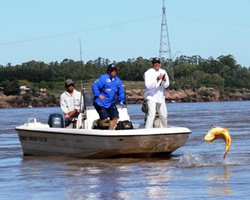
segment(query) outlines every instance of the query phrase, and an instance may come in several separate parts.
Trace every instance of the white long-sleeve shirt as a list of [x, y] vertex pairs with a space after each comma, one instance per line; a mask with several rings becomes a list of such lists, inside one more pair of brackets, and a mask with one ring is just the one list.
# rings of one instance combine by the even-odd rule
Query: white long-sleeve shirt
[[[155, 70], [153, 67], [149, 69], [144, 73], [145, 86], [144, 97], [146, 99], [155, 101], [157, 103], [162, 103], [164, 100], [165, 102], [165, 90], [169, 85], [169, 78], [167, 72], [163, 69]], [[164, 75], [165, 73], [165, 77], [166, 81], [159, 80], [157, 80], [157, 78], [160, 74]], [[162, 83], [160, 82], [162, 81]]]
[[79, 110], [78, 111], [79, 113], [80, 109], [80, 100], [83, 109], [83, 97], [81, 102], [80, 98], [81, 100], [81, 93], [79, 91], [75, 90], [74, 90], [72, 95], [70, 94], [66, 91], [65, 92], [61, 94], [60, 101], [60, 105], [62, 110], [64, 114], [66, 114], [75, 109]]

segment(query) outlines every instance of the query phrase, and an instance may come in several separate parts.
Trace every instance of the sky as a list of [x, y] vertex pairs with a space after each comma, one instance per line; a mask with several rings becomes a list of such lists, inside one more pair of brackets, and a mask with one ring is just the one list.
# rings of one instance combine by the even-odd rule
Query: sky
[[[162, 14], [162, 0], [35, 0], [10, 0], [1, 2], [0, 23], [0, 65], [6, 66], [8, 64], [17, 65], [33, 60], [48, 63], [57, 61], [61, 62], [65, 59], [71, 59], [75, 61], [83, 60], [83, 62], [95, 60], [99, 57], [118, 62], [141, 57], [148, 59], [159, 55]], [[190, 56], [198, 55], [206, 59], [211, 57], [215, 59], [222, 55], [233, 55], [238, 64], [250, 68], [250, 14], [250, 0], [165, 0], [170, 46], [173, 59], [182, 55]]]

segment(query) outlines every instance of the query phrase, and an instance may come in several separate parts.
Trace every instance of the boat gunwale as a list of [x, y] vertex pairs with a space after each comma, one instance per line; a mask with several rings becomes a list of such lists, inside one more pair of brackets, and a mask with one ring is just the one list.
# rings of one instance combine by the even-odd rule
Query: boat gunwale
[[[49, 130], [53, 128], [47, 128], [48, 130], [40, 129], [31, 127], [33, 128], [28, 127], [22, 128], [22, 126], [20, 126], [15, 128], [19, 135], [19, 131], [32, 132], [37, 132], [49, 134], [68, 135], [86, 136], [103, 137], [122, 137], [141, 136], [158, 136], [163, 135], [167, 136], [172, 135], [178, 135], [191, 134], [191, 130], [187, 129], [189, 128], [181, 127], [176, 127], [178, 128], [182, 128], [190, 130], [188, 131], [183, 132], [165, 133], [160, 132], [148, 133], [136, 133], [136, 131], [140, 130], [144, 130], [142, 129], [135, 129], [119, 130], [115, 130], [111, 132], [110, 134], [111, 130], [87, 129], [70, 129], [66, 131], [60, 132], [58, 132], [58, 129], [63, 130], [65, 130], [65, 128], [54, 128], [53, 127], [54, 131]], [[79, 132], [81, 131], [73, 132], [69, 132], [72, 130], [84, 130], [87, 132]], [[95, 133], [97, 131], [101, 131], [105, 133]], [[127, 133], [127, 131], [131, 131], [135, 133]], [[151, 130], [154, 130], [158, 128], [155, 128]], [[93, 132], [94, 133], [89, 133], [89, 132]], [[126, 131], [126, 133], [123, 132]], [[114, 132], [115, 134], [112, 133]]]

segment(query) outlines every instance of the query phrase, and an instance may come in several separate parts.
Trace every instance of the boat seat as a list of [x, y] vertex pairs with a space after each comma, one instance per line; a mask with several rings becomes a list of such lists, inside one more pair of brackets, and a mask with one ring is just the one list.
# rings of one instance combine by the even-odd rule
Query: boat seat
[[92, 125], [92, 129], [97, 129], [108, 130], [109, 128], [109, 120], [103, 124], [105, 125], [101, 127], [99, 125], [99, 119], [96, 120], [95, 119]]
[[86, 129], [92, 129], [93, 127], [93, 123], [94, 121], [99, 120], [99, 115], [95, 109], [94, 106], [91, 106], [87, 107], [85, 111], [86, 115], [85, 126]]

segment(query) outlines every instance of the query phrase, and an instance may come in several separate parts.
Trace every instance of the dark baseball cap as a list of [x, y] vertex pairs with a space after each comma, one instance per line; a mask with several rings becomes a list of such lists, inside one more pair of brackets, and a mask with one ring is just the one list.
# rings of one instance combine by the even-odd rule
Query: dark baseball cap
[[161, 61], [159, 57], [156, 57], [152, 59], [152, 64], [159, 63], [161, 63]]
[[109, 64], [107, 69], [107, 73], [110, 73], [115, 70], [116, 72], [117, 70], [117, 68], [115, 64]]

